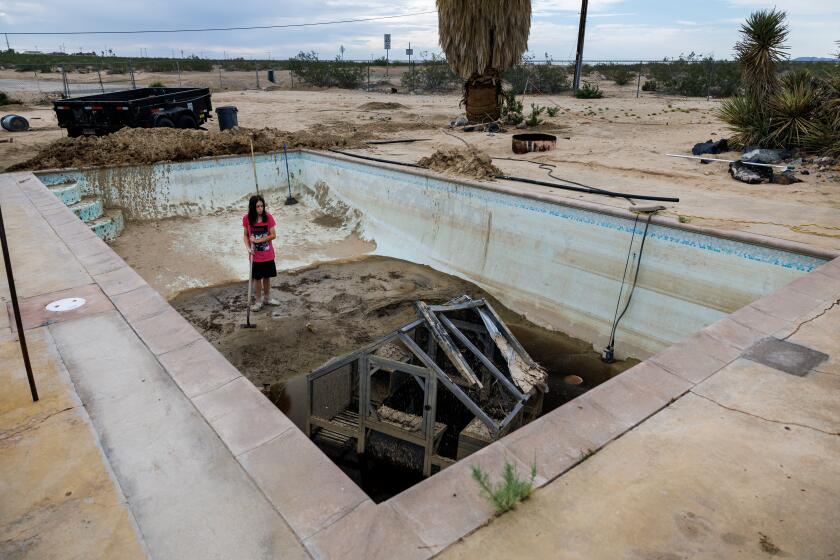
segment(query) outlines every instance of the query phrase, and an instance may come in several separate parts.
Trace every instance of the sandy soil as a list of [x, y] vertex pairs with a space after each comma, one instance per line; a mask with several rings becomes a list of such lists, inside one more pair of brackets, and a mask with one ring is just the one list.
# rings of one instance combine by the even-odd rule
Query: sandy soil
[[[361, 152], [384, 158], [415, 162], [442, 147], [463, 146], [464, 141], [491, 154], [494, 164], [507, 174], [549, 180], [547, 173], [532, 162], [552, 163], [554, 175], [594, 186], [627, 192], [680, 197], [680, 203], [668, 205], [667, 214], [694, 224], [745, 231], [772, 238], [792, 240], [818, 247], [840, 251], [840, 172], [837, 168], [821, 170], [813, 165], [804, 165], [811, 175], [802, 176], [803, 182], [788, 186], [767, 184], [749, 185], [731, 180], [724, 163], [701, 165], [695, 161], [667, 158], [666, 153], [689, 153], [694, 143], [728, 136], [725, 126], [713, 115], [719, 102], [646, 93], [636, 100], [634, 86], [617, 87], [607, 82], [600, 82], [608, 97], [598, 100], [578, 100], [565, 95], [526, 97], [524, 102], [560, 106], [557, 117], [546, 117], [542, 128], [559, 130], [556, 151], [516, 157], [517, 161], [501, 159], [513, 157], [510, 147], [512, 130], [504, 134], [464, 133], [440, 130], [435, 126], [460, 116], [459, 95], [402, 95], [346, 90], [308, 91], [232, 91], [213, 94], [214, 105], [237, 105], [240, 125], [253, 128], [274, 127], [289, 131], [305, 129], [315, 124], [342, 123], [349, 127], [379, 122], [431, 123], [429, 130], [371, 132], [371, 136], [394, 138], [430, 138], [418, 143], [371, 146]], [[26, 117], [42, 117], [32, 122], [35, 130], [25, 133], [0, 132], [0, 139], [14, 135], [14, 144], [0, 144], [0, 166], [5, 167], [32, 156], [32, 149], [62, 136], [49, 109], [40, 106], [15, 110]], [[581, 199], [616, 207], [627, 207], [627, 201], [527, 185], [516, 185], [524, 191], [550, 192], [559, 199]], [[365, 103], [401, 103], [407, 109], [360, 109]]]
[[[248, 255], [243, 245], [241, 222], [248, 200], [242, 200], [242, 212], [223, 212], [215, 215], [128, 223], [123, 234], [112, 243], [112, 248], [164, 297], [171, 298], [184, 290], [246, 280], [249, 272]], [[313, 202], [301, 197], [299, 205], [284, 206], [285, 196], [283, 192], [264, 193], [268, 209], [276, 219], [278, 238], [275, 242], [278, 270], [289, 270], [321, 262], [363, 255], [375, 250], [375, 244], [361, 240], [355, 232], [356, 224], [352, 216], [340, 217], [323, 213]], [[159, 251], [151, 252], [148, 247], [157, 247]]]
[[293, 271], [281, 272], [272, 285], [272, 296], [281, 301], [278, 307], [267, 307], [252, 316], [257, 329], [241, 329], [239, 325], [244, 322], [248, 283], [242, 282], [185, 292], [171, 300], [171, 304], [225, 355], [227, 359], [256, 385], [286, 383], [313, 370], [330, 359], [356, 349], [416, 318], [415, 300], [440, 303], [462, 294], [489, 299], [532, 356], [549, 370], [550, 378], [546, 407], [550, 408], [571, 396], [563, 387], [562, 378], [571, 374], [582, 376], [585, 388], [596, 385], [638, 362], [633, 360], [608, 365], [603, 363], [588, 343], [540, 328], [508, 310], [475, 285], [424, 266], [385, 257], [367, 257], [349, 261], [328, 263]]

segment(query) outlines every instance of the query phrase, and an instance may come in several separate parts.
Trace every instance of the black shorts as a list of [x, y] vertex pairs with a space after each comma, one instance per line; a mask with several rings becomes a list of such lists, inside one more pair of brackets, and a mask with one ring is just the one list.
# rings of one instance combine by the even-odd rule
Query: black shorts
[[252, 270], [252, 279], [259, 279], [276, 277], [277, 275], [275, 261], [271, 260], [272, 261], [260, 262], [254, 262]]

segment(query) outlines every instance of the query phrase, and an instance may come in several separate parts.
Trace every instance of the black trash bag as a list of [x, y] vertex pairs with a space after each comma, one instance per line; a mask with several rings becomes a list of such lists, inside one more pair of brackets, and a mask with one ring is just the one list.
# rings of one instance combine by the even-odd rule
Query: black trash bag
[[711, 139], [706, 142], [696, 144], [692, 149], [692, 154], [696, 156], [704, 154], [719, 154], [729, 150], [728, 142], [727, 139], [721, 139], [717, 141], [712, 141]]

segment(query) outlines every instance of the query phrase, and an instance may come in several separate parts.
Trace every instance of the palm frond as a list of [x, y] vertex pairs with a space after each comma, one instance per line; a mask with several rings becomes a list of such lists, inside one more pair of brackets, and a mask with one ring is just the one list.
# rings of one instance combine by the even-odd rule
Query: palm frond
[[526, 52], [530, 28], [531, 10], [531, 0], [436, 0], [438, 12], [440, 44], [451, 67], [464, 79], [483, 73], [488, 68], [503, 70], [520, 62], [522, 55]]

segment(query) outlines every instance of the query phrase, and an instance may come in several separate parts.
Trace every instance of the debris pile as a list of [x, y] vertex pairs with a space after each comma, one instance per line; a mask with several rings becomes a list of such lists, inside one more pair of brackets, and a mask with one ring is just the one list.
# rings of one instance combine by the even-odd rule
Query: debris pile
[[363, 147], [365, 140], [378, 137], [380, 133], [431, 128], [436, 125], [417, 122], [388, 123], [350, 126], [345, 123], [319, 124], [303, 130], [291, 132], [272, 128], [252, 129], [239, 127], [221, 132], [167, 128], [126, 128], [102, 137], [61, 138], [45, 146], [32, 158], [11, 167], [6, 171], [107, 166], [126, 164], [147, 164], [168, 161], [184, 161], [204, 157], [250, 154], [252, 141], [254, 151], [260, 153], [281, 150], [284, 143], [290, 148], [305, 148], [318, 149]]
[[408, 108], [404, 105], [396, 102], [369, 102], [359, 106], [358, 108], [364, 110], [393, 110], [404, 109]]
[[695, 144], [692, 150], [692, 154], [696, 156], [707, 154], [718, 154], [726, 152], [729, 150], [728, 141], [727, 139], [721, 139], [717, 141], [710, 140], [706, 142]]
[[418, 161], [419, 166], [443, 173], [463, 175], [482, 180], [490, 180], [503, 173], [492, 164], [492, 160], [488, 154], [471, 146], [462, 148], [442, 148], [431, 155]]

